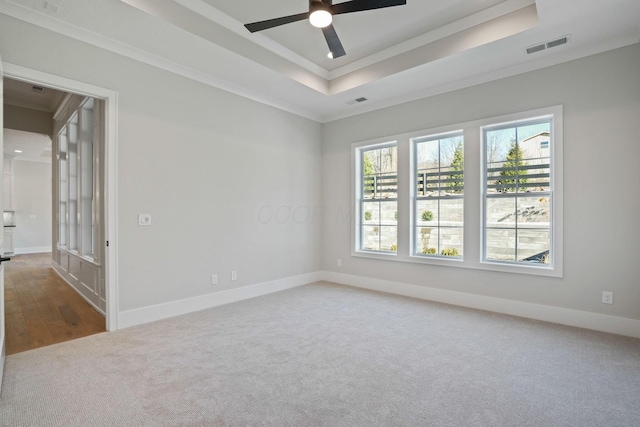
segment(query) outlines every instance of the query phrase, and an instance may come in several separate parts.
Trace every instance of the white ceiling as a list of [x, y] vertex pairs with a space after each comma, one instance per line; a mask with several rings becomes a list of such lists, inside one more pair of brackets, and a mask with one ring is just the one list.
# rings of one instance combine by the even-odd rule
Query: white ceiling
[[[50, 88], [39, 86], [13, 79], [3, 78], [4, 86], [4, 93], [3, 102], [7, 104], [30, 109], [48, 112], [54, 112], [56, 107], [64, 96], [64, 93]], [[36, 90], [41, 87], [43, 90]]]
[[[312, 27], [306, 20], [263, 31], [265, 36], [325, 69], [332, 70], [419, 36], [460, 20], [503, 2], [503, 0], [413, 0], [408, 0], [407, 5], [354, 13], [335, 15], [333, 24], [347, 52], [347, 56], [334, 60], [327, 57], [327, 45], [321, 31]], [[203, 0], [208, 4], [239, 22], [244, 24], [309, 11], [309, 0], [284, 0], [254, 1], [249, 8], [246, 2], [234, 0]], [[348, 2], [343, 0], [332, 2], [335, 4]], [[389, 25], [390, 22], [402, 25]]]
[[[53, 113], [66, 93], [42, 86], [42, 91], [35, 90], [32, 84], [9, 78], [3, 78], [3, 103], [29, 109]], [[10, 129], [4, 129], [4, 143], [3, 148], [4, 158], [50, 163], [52, 154], [51, 139], [48, 135], [34, 133]]]
[[[326, 58], [327, 48], [321, 32], [303, 21], [252, 34], [242, 24], [308, 11], [308, 0], [82, 0], [0, 0], [0, 12], [159, 67], [320, 122], [325, 122], [524, 72], [640, 42], [640, 0], [408, 0], [407, 5], [335, 16], [334, 25], [347, 52], [346, 57], [333, 60]], [[526, 47], [561, 37], [570, 34], [570, 44], [529, 55], [524, 54]], [[369, 101], [352, 105], [351, 100], [365, 96]]]
[[[38, 134], [24, 131], [9, 129], [3, 129], [4, 139], [4, 158], [28, 161], [32, 161], [46, 163], [50, 163], [52, 158], [52, 143], [51, 138], [47, 135]], [[18, 149], [20, 153], [16, 152]]]

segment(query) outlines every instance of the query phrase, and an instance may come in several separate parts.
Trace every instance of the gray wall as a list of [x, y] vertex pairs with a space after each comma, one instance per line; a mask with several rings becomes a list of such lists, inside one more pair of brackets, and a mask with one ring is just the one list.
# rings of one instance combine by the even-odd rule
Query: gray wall
[[[206, 86], [4, 16], [0, 14], [0, 53], [4, 61], [119, 91], [118, 167], [118, 278], [120, 311], [206, 294], [218, 290], [316, 271], [321, 269], [490, 296], [640, 319], [640, 288], [637, 284], [640, 273], [640, 226], [637, 220], [640, 146], [640, 45], [626, 48], [550, 68], [326, 124], [319, 124]], [[383, 261], [350, 257], [350, 218], [342, 215], [350, 210], [350, 143], [373, 138], [559, 104], [564, 104], [565, 149], [564, 226], [564, 278], [558, 279]], [[152, 213], [152, 227], [137, 227], [137, 213]], [[601, 290], [615, 291], [615, 305], [600, 304]], [[325, 208], [324, 226], [312, 213], [319, 204]], [[214, 289], [210, 284], [212, 272], [220, 274], [220, 285]], [[229, 271], [238, 270], [238, 282], [229, 282]], [[605, 179], [594, 170], [610, 170], [609, 179]], [[344, 260], [342, 269], [335, 267], [336, 257]]]
[[[640, 193], [637, 188], [640, 183], [640, 142], [640, 45], [636, 45], [541, 70], [441, 95], [330, 123], [324, 126], [323, 147], [323, 199], [327, 214], [323, 235], [323, 268], [330, 271], [533, 303], [640, 319], [640, 263], [637, 258], [640, 253]], [[342, 215], [351, 208], [350, 194], [351, 143], [417, 130], [425, 129], [550, 106], [564, 105], [564, 278], [559, 279], [350, 257], [350, 217]], [[615, 305], [601, 304], [602, 290], [615, 291]], [[342, 259], [343, 268], [336, 267], [337, 258]]]
[[17, 227], [15, 229], [15, 253], [23, 253], [32, 249], [44, 249], [51, 251], [52, 239], [52, 219], [51, 212], [52, 206], [51, 167], [51, 163], [13, 160], [13, 196]]
[[[151, 67], [5, 16], [0, 14], [0, 53], [3, 61], [118, 91], [118, 237], [118, 270], [119, 307], [121, 311], [207, 294], [215, 291], [318, 271], [320, 267], [321, 221], [295, 221], [288, 217], [274, 222], [258, 215], [263, 207], [317, 206], [321, 199], [321, 125], [314, 122]], [[138, 213], [152, 214], [152, 227], [138, 227]], [[216, 288], [211, 285], [212, 273], [219, 273], [220, 280]], [[230, 282], [231, 270], [238, 271], [238, 281]]]
[[41, 111], [5, 104], [3, 113], [4, 121], [4, 128], [43, 134], [53, 137], [53, 113]]

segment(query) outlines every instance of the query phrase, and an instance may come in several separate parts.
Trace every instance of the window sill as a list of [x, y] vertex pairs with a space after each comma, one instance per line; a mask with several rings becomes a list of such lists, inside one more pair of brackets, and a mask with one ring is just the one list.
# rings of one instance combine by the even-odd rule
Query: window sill
[[394, 252], [352, 251], [352, 257], [364, 258], [397, 262], [460, 268], [490, 271], [502, 273], [522, 274], [558, 278], [563, 278], [562, 269], [557, 266], [541, 266], [524, 264], [518, 265], [496, 262], [476, 262], [464, 260], [462, 257], [430, 257], [418, 255], [400, 255]]

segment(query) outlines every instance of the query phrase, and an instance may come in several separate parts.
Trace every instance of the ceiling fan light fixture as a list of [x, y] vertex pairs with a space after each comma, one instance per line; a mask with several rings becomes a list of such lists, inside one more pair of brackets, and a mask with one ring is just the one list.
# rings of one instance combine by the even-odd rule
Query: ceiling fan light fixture
[[406, 5], [407, 0], [362, 0], [340, 1], [340, 3], [334, 4], [334, 0], [309, 0], [309, 6], [308, 12], [299, 13], [291, 15], [245, 24], [246, 29], [253, 33], [308, 19], [311, 25], [321, 29], [330, 50], [329, 58], [338, 58], [347, 55], [335, 29], [332, 24], [333, 14], [341, 14], [379, 9], [395, 6]]
[[319, 28], [324, 28], [328, 26], [332, 23], [332, 14], [327, 10], [323, 8], [319, 8], [312, 11], [309, 17], [309, 20], [312, 26]]

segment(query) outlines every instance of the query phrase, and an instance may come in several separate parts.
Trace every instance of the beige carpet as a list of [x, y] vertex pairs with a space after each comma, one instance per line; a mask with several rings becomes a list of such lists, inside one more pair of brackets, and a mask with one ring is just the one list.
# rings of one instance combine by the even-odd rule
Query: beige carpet
[[3, 426], [452, 426], [640, 426], [640, 340], [323, 283], [319, 283], [114, 333], [106, 333], [7, 357], [3, 392], [0, 402], [0, 421]]

